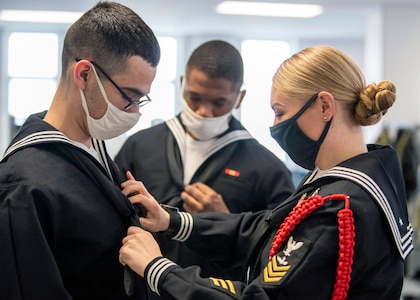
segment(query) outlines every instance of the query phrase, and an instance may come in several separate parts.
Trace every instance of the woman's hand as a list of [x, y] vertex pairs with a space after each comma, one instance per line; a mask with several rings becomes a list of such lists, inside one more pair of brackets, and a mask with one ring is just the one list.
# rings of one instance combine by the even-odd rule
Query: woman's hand
[[127, 235], [123, 240], [123, 245], [120, 249], [119, 256], [119, 260], [122, 265], [127, 265], [135, 272], [144, 278], [145, 269], [150, 262], [157, 257], [162, 256], [162, 254], [158, 245], [151, 233], [145, 231], [138, 227], [133, 226], [129, 227]]
[[142, 206], [146, 212], [145, 216], [139, 218], [142, 227], [147, 230], [154, 232], [167, 230], [169, 226], [169, 213], [162, 208], [159, 203], [148, 191], [144, 185], [141, 181], [136, 181], [131, 172], [127, 171], [127, 178], [129, 179], [121, 184], [122, 191], [129, 199], [132, 204], [138, 204]]

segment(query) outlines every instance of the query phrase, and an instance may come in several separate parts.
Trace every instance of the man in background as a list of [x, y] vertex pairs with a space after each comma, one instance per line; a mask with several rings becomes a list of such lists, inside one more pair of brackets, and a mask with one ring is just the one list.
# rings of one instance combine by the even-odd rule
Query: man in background
[[[289, 170], [276, 156], [256, 141], [236, 118], [232, 116], [232, 111], [239, 108], [246, 92], [241, 89], [243, 81], [243, 62], [240, 54], [235, 47], [225, 41], [213, 40], [205, 43], [194, 50], [187, 63], [185, 76], [181, 76], [181, 87], [182, 112], [166, 122], [138, 132], [128, 138], [114, 160], [123, 171], [131, 171], [136, 179], [142, 181], [150, 193], [162, 204], [173, 206], [191, 213], [200, 213], [212, 211], [231, 213], [252, 212], [273, 208], [291, 195], [294, 189]], [[158, 234], [156, 237], [165, 256], [172, 259], [182, 266], [194, 264], [202, 266], [203, 276], [221, 276], [236, 279], [242, 273], [237, 269], [223, 270], [223, 274], [217, 273], [213, 263], [206, 260], [173, 241], [169, 241]], [[264, 105], [259, 101], [254, 105]]]

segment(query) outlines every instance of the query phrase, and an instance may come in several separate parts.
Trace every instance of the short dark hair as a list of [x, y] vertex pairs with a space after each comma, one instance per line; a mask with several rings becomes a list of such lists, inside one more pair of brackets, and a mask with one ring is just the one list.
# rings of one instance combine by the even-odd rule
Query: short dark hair
[[221, 78], [229, 80], [239, 89], [243, 82], [243, 60], [238, 50], [233, 45], [221, 40], [213, 40], [204, 43], [195, 49], [188, 60], [186, 68], [187, 75], [191, 69], [195, 68], [205, 73], [209, 78]]
[[139, 56], [156, 68], [160, 58], [160, 48], [156, 37], [153, 32], [140, 16], [132, 10], [125, 6], [115, 2], [101, 1], [85, 13], [70, 27], [65, 36], [62, 55], [62, 75], [66, 72], [69, 63], [74, 62], [76, 57], [80, 58], [93, 60], [100, 65], [106, 66], [110, 73], [117, 72], [125, 69], [127, 60], [130, 56]]

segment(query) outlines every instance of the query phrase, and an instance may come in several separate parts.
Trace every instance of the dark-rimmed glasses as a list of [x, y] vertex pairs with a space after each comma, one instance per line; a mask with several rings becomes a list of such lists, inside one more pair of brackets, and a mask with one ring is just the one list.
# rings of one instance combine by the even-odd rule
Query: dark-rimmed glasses
[[[120, 93], [124, 99], [125, 100], [129, 102], [129, 104], [124, 107], [124, 111], [126, 111], [135, 106], [138, 105], [141, 107], [151, 102], [151, 98], [147, 95], [142, 96], [140, 99], [136, 100], [133, 99], [128, 96], [111, 78], [98, 64], [93, 61], [88, 60], [91, 64], [101, 72], [115, 87]], [[83, 60], [79, 58], [75, 58], [76, 62], [81, 61], [79, 60]]]

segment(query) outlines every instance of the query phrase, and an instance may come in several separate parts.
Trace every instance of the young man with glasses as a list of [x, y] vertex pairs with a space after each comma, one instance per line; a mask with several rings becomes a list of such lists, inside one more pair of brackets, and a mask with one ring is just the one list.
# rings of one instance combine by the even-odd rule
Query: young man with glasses
[[[126, 88], [129, 90], [138, 98], [137, 100], [130, 97], [124, 92], [122, 88], [117, 85], [112, 79], [98, 64], [93, 61], [90, 61], [92, 65], [102, 73], [109, 81], [120, 93], [121, 95], [128, 103], [124, 108], [124, 111], [128, 111], [133, 107], [137, 106], [141, 107], [152, 101], [148, 95], [144, 95], [141, 91], [134, 89]], [[77, 58], [76, 59], [77, 63], [83, 59]]]
[[[233, 109], [238, 109], [245, 95], [245, 90], [241, 89], [243, 81], [243, 63], [240, 53], [230, 44], [224, 41], [214, 40], [203, 44], [193, 51], [187, 63], [185, 76], [181, 77], [182, 112], [166, 122], [134, 134], [125, 143], [115, 159], [116, 163], [125, 171], [131, 171], [136, 179], [142, 181], [150, 192], [160, 203], [174, 206], [183, 211], [194, 213], [217, 211], [230, 213], [247, 212], [254, 212], [274, 207], [289, 196], [294, 188], [289, 171], [281, 161], [255, 140], [236, 118], [232, 116]], [[182, 266], [197, 264], [201, 266], [202, 273], [213, 276], [217, 275], [237, 279], [241, 271], [236, 268], [222, 270], [211, 263], [175, 242], [157, 236], [164, 255], [173, 259]], [[262, 104], [256, 101], [256, 105]]]
[[128, 199], [129, 193], [120, 184], [131, 178], [130, 174], [123, 175], [108, 155], [103, 141], [121, 135], [134, 126], [140, 117], [139, 107], [151, 101], [148, 95], [160, 56], [159, 44], [153, 32], [134, 11], [115, 2], [99, 2], [71, 26], [66, 34], [63, 47], [61, 79], [49, 110], [30, 116], [5, 152], [0, 165], [0, 235], [1, 245], [0, 296], [5, 299], [145, 299], [145, 286], [140, 282], [133, 284], [131, 272], [118, 264], [118, 251], [129, 224], [138, 225], [138, 215]]

